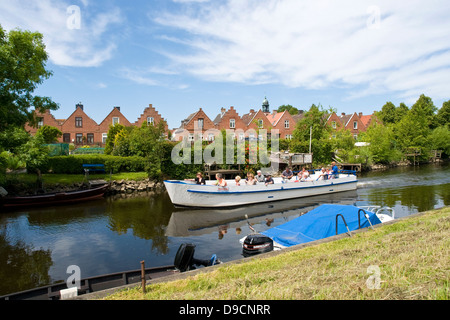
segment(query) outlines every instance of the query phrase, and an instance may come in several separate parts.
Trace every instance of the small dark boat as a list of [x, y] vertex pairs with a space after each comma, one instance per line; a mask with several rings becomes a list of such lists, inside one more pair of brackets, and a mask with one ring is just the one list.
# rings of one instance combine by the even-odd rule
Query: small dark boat
[[[174, 265], [149, 268], [145, 269], [145, 280], [149, 280], [163, 277], [195, 269], [201, 266], [208, 267], [222, 263], [214, 253], [208, 261], [194, 258], [195, 250], [195, 244], [185, 243], [180, 245], [174, 259]], [[114, 273], [81, 279], [79, 288], [75, 287], [76, 297], [85, 294], [137, 283], [142, 282], [142, 270], [135, 270], [131, 271]], [[0, 296], [0, 301], [5, 300], [60, 300], [64, 299], [63, 293], [68, 287], [65, 282], [61, 282], [50, 285]]]
[[[135, 283], [141, 282], [141, 270], [134, 270], [130, 271], [109, 274], [83, 279], [80, 282], [80, 289], [77, 290], [79, 295], [90, 293]], [[61, 300], [61, 290], [64, 290], [68, 288], [65, 282], [59, 283], [10, 294], [4, 296], [0, 296], [0, 300]], [[145, 269], [145, 278], [148, 280], [170, 275], [178, 272], [174, 266], [165, 266], [161, 267], [149, 268]]]
[[90, 200], [102, 197], [108, 188], [108, 184], [104, 184], [104, 185], [93, 187], [89, 189], [77, 191], [63, 192], [31, 196], [15, 197], [7, 197], [0, 198], [0, 207], [7, 208], [29, 207], [32, 206], [43, 206], [65, 204]]

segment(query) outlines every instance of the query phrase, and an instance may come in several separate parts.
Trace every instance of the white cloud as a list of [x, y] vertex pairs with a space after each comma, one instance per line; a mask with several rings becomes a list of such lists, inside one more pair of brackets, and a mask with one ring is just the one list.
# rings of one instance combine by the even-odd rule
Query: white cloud
[[201, 4], [197, 11], [191, 10], [181, 13], [166, 12], [154, 18], [155, 23], [183, 32], [177, 39], [172, 33], [160, 37], [185, 46], [187, 50], [174, 52], [166, 51], [165, 55], [182, 70], [203, 79], [214, 81], [226, 81], [250, 84], [269, 83], [280, 83], [287, 86], [314, 89], [335, 86], [364, 88], [352, 93], [354, 97], [377, 93], [394, 92], [403, 97], [425, 93], [436, 98], [447, 98], [450, 91], [450, 61], [449, 57], [450, 45], [448, 38], [450, 31], [450, 2], [437, 0], [426, 2], [415, 0], [404, 2], [383, 0], [378, 2], [345, 0], [337, 1], [319, 0], [315, 1], [281, 0], [229, 0], [225, 2]]
[[95, 14], [90, 4], [86, 1], [82, 1], [83, 6], [77, 7], [78, 11], [70, 10], [72, 3], [53, 0], [29, 1], [24, 0], [20, 1], [0, 1], [0, 19], [2, 26], [8, 30], [18, 28], [24, 30], [37, 31], [43, 34], [50, 60], [55, 64], [65, 66], [87, 67], [98, 66], [111, 58], [116, 46], [114, 37], [105, 34], [112, 26], [121, 22], [122, 18], [120, 11], [116, 9]]

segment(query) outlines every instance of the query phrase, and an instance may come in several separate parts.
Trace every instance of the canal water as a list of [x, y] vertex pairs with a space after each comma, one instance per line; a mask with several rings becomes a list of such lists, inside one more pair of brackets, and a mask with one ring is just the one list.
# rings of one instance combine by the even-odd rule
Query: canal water
[[85, 278], [110, 273], [140, 269], [140, 261], [145, 261], [146, 268], [173, 264], [175, 255], [181, 243], [192, 243], [196, 245], [195, 258], [208, 260], [213, 252], [224, 262], [242, 258], [239, 240], [250, 232], [245, 215], [249, 215], [249, 221], [258, 232], [290, 220], [324, 203], [354, 204], [360, 206], [373, 205], [393, 207], [397, 218], [432, 209], [450, 205], [450, 165], [428, 165], [419, 167], [401, 167], [386, 171], [363, 173], [358, 178], [358, 187], [356, 191], [340, 193], [329, 196], [321, 196], [221, 210], [194, 210], [173, 208], [167, 193], [147, 194], [129, 198], [111, 197], [76, 205], [51, 207], [43, 209], [30, 209], [0, 214], [0, 295], [6, 294], [58, 282], [64, 282], [72, 273], [67, 271], [68, 266], [77, 265], [81, 271], [81, 278]]

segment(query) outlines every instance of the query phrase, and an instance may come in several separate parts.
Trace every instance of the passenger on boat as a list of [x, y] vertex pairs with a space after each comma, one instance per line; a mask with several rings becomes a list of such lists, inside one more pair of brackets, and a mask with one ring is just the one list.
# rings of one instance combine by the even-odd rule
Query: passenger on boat
[[317, 180], [327, 180], [328, 178], [328, 173], [326, 169], [322, 167], [321, 172], [320, 170], [319, 176]]
[[288, 179], [288, 180], [292, 178], [293, 177], [293, 173], [289, 167], [288, 167], [282, 172], [282, 176], [283, 180]]
[[340, 177], [338, 175], [338, 168], [335, 162], [333, 160], [332, 165], [331, 175], [330, 178], [336, 178]]
[[241, 178], [240, 176], [236, 176], [235, 178], [236, 186], [240, 186], [240, 182]]
[[263, 174], [262, 176], [262, 172], [263, 171], [259, 170], [258, 169], [256, 177], [255, 177], [258, 183], [259, 182], [265, 182], [265, 178]]
[[227, 185], [227, 183], [225, 179], [223, 179], [223, 177], [221, 173], [217, 173], [216, 175], [216, 179], [217, 179], [216, 185], [220, 187], [226, 187]]
[[251, 172], [247, 173], [247, 177], [246, 182], [247, 185], [256, 185], [257, 183], [257, 181], [254, 177], [253, 173], [249, 173]]
[[303, 166], [301, 173], [301, 181], [306, 181], [310, 175], [309, 172], [310, 171], [307, 171]]
[[269, 184], [274, 184], [274, 181], [270, 174], [268, 174], [265, 180], [265, 185], [267, 186]]
[[206, 180], [203, 177], [201, 172], [198, 172], [195, 179], [184, 179], [187, 181], [192, 181], [196, 183], [197, 184], [204, 185], [206, 184]]

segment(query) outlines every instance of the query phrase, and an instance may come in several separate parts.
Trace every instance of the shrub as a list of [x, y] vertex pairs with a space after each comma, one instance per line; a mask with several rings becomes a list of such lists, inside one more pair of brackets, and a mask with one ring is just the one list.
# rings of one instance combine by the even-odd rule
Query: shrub
[[119, 172], [138, 172], [145, 171], [146, 165], [145, 158], [136, 156], [130, 157], [120, 157], [98, 154], [93, 154], [91, 155], [60, 156], [58, 156], [49, 158], [48, 163], [45, 167], [40, 169], [44, 172], [47, 172], [51, 170], [53, 173], [62, 174], [78, 174], [83, 173], [83, 164], [104, 164], [106, 172], [118, 173]]

